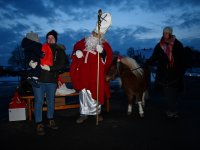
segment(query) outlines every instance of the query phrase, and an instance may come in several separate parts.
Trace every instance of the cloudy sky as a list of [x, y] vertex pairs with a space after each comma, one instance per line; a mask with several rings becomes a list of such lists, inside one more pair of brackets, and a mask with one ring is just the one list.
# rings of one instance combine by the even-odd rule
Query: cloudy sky
[[0, 65], [7, 65], [7, 59], [11, 56], [11, 52], [15, 49], [17, 45], [20, 45], [21, 41], [27, 32], [33, 31], [37, 33], [40, 37], [41, 42], [44, 44], [46, 33], [52, 29], [55, 29], [58, 33], [58, 43], [64, 44], [67, 48], [66, 53], [70, 55], [75, 42], [88, 35], [95, 28], [97, 19], [97, 13], [100, 8], [104, 12], [110, 12], [112, 16], [112, 26], [105, 36], [110, 43], [114, 51], [120, 51], [121, 54], [126, 54], [126, 50], [130, 47], [134, 47], [135, 49], [154, 48], [155, 45], [159, 40], [162, 35], [162, 30], [164, 26], [172, 26], [174, 30], [174, 33], [178, 39], [182, 42], [184, 46], [190, 46], [200, 50], [200, 0], [120, 0], [0, 0], [0, 33], [1, 37], [0, 44]]

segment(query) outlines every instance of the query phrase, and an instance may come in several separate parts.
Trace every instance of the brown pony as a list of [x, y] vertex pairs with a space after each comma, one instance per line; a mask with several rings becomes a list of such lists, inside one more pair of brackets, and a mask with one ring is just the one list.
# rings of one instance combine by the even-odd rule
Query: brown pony
[[135, 96], [136, 100], [136, 104], [138, 105], [139, 115], [142, 117], [144, 117], [144, 113], [145, 99], [147, 98], [148, 94], [148, 87], [150, 79], [149, 73], [146, 67], [141, 67], [134, 59], [129, 57], [125, 57], [119, 58], [118, 56], [114, 56], [113, 59], [112, 63], [108, 72], [106, 76], [106, 81], [114, 80], [117, 76], [119, 76], [121, 80], [122, 86], [128, 99], [128, 106], [127, 113], [129, 116], [132, 112], [132, 101]]

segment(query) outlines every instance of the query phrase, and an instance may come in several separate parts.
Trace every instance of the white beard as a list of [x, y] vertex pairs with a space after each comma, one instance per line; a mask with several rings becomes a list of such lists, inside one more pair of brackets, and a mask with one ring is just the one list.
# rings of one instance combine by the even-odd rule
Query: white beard
[[90, 35], [90, 36], [86, 38], [86, 44], [85, 42], [86, 48], [86, 50], [89, 51], [95, 50], [98, 43], [98, 38], [93, 36], [94, 35]]

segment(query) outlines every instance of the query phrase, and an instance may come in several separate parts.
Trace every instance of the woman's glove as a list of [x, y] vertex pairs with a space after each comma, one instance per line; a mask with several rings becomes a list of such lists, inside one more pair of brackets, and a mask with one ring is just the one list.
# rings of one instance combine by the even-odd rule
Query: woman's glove
[[40, 65], [43, 70], [50, 71], [50, 67], [47, 65]]
[[36, 67], [38, 63], [39, 62], [34, 62], [32, 59], [29, 63], [29, 66], [34, 69], [35, 67], [36, 69]]
[[78, 58], [82, 58], [83, 56], [83, 54], [81, 50], [77, 50], [75, 53], [76, 57]]
[[96, 50], [100, 53], [102, 53], [103, 49], [101, 45], [98, 44], [96, 47]]

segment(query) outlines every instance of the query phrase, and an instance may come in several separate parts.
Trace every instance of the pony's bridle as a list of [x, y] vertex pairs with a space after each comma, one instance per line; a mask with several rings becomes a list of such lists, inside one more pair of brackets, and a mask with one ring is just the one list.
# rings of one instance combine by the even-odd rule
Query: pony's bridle
[[143, 67], [139, 66], [139, 67], [130, 69], [131, 71], [135, 71]]
[[[143, 67], [140, 66], [136, 68], [130, 68], [131, 71], [135, 71]], [[117, 61], [117, 70], [119, 74], [119, 63], [122, 61]]]

